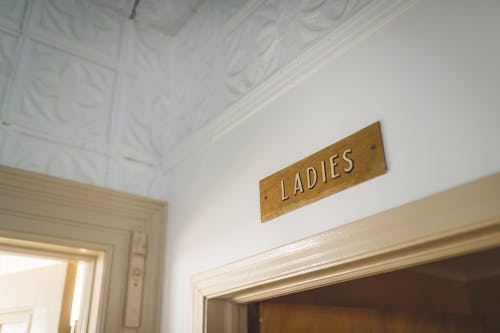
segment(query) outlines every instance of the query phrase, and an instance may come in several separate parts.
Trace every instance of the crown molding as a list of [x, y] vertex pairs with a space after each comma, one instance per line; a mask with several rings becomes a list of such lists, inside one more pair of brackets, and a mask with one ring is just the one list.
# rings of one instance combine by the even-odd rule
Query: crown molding
[[[267, 104], [281, 96], [317, 71], [326, 64], [338, 57], [383, 26], [413, 6], [419, 0], [382, 0], [371, 2], [351, 17], [327, 34], [320, 40], [302, 52], [299, 56], [279, 70], [269, 78], [228, 107], [218, 116], [199, 130], [189, 136], [180, 144], [172, 149], [168, 155], [163, 158], [162, 164], [165, 169], [171, 169], [190, 156], [194, 155], [220, 139], [246, 120], [262, 110]], [[228, 31], [228, 26], [232, 26], [252, 13], [262, 1], [258, 0], [252, 0], [238, 12], [232, 20], [227, 23], [224, 30]]]
[[131, 194], [125, 193], [67, 180], [52, 177], [37, 173], [4, 166], [0, 166], [0, 192], [10, 196], [15, 196], [34, 200], [40, 202], [73, 208], [76, 208], [120, 216], [125, 216], [148, 220], [154, 215], [162, 213], [166, 206], [164, 202]]

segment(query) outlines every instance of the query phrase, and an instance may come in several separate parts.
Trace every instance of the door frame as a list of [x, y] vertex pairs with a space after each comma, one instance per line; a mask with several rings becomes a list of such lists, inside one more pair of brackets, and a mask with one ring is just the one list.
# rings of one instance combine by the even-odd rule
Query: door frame
[[102, 277], [93, 285], [89, 324], [92, 332], [107, 332], [140, 333], [160, 332], [163, 285], [163, 274], [166, 232], [166, 203], [137, 196], [11, 168], [0, 166], [0, 245], [8, 246], [17, 243], [35, 242], [45, 244], [45, 250], [65, 256], [69, 254], [96, 255], [95, 275]]
[[202, 333], [216, 331], [245, 333], [244, 304], [377, 274], [500, 246], [500, 173], [451, 189], [313, 236], [231, 264], [193, 276], [193, 333]]

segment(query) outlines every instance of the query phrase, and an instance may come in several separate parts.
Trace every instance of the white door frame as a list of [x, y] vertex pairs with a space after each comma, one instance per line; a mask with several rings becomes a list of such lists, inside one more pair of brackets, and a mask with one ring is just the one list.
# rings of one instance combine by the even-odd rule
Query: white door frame
[[160, 331], [164, 258], [166, 231], [166, 204], [162, 202], [24, 171], [6, 167], [0, 167], [0, 237], [48, 244], [97, 252], [104, 254], [97, 257], [97, 275], [102, 277], [99, 286], [95, 286], [93, 293], [94, 299], [98, 299], [97, 306], [93, 306], [90, 311], [90, 324], [96, 328], [96, 332], [151, 333]]
[[[235, 309], [246, 303], [270, 298], [412, 266], [450, 257], [500, 246], [500, 173], [369, 217], [231, 264], [197, 275], [193, 279], [194, 306], [193, 311], [193, 333], [218, 332], [247, 332], [239, 319], [245, 320]], [[213, 311], [210, 307], [218, 307], [221, 311]]]

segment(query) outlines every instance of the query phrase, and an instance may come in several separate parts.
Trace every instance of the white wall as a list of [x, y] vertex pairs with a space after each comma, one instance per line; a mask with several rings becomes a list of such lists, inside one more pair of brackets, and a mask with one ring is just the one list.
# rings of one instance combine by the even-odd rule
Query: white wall
[[[353, 46], [341, 42], [368, 19], [355, 21], [364, 10], [397, 0], [329, 0], [324, 1], [254, 0], [207, 0], [174, 39], [90, 4], [88, 0], [0, 0], [0, 164], [7, 165], [169, 201], [168, 246], [166, 253], [166, 283], [163, 332], [190, 332], [191, 275], [358, 219], [492, 173], [500, 171], [500, 98], [499, 89], [500, 65], [500, 3], [495, 0], [419, 0], [415, 6], [366, 38], [357, 39]], [[382, 122], [389, 172], [385, 175], [285, 215], [265, 224], [260, 224], [258, 180], [378, 120]], [[335, 46], [326, 62], [313, 73], [306, 64], [318, 47]]]
[[58, 331], [59, 320], [61, 309], [61, 305], [65, 281], [67, 263], [58, 263], [47, 267], [39, 268], [0, 276], [0, 313], [12, 309], [31, 309], [33, 312], [30, 332], [35, 333], [52, 333]]
[[[166, 257], [166, 283], [163, 332], [190, 332], [191, 310], [190, 277], [194, 274], [357, 220], [361, 218], [500, 171], [500, 37], [500, 2], [495, 0], [469, 1], [445, 0], [441, 1], [421, 0], [413, 7], [315, 72], [213, 143], [194, 153], [170, 171], [168, 233]], [[389, 170], [387, 174], [287, 214], [264, 224], [260, 223], [258, 184], [259, 180], [374, 122], [381, 120]]]

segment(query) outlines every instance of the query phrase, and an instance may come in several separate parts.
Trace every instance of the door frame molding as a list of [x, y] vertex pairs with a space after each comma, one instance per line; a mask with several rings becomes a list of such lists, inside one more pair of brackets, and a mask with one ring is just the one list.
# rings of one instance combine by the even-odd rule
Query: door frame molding
[[166, 203], [137, 196], [7, 167], [0, 166], [0, 244], [12, 242], [13, 238], [24, 243], [33, 242], [49, 244], [47, 250], [63, 249], [64, 253], [78, 252], [103, 253], [97, 257], [96, 275], [102, 278], [93, 285], [92, 297], [98, 300], [97, 306], [92, 305], [90, 311], [90, 327], [95, 327], [96, 332], [148, 333], [160, 332], [166, 231]]
[[[234, 328], [241, 326], [230, 307], [239, 305], [355, 279], [451, 257], [500, 246], [500, 173], [493, 175], [360, 220], [219, 268], [195, 275], [192, 282], [194, 299], [192, 324], [194, 333], [211, 332], [213, 326], [224, 327], [225, 332], [235, 332]], [[221, 311], [207, 320], [207, 308], [213, 302], [218, 303], [225, 302], [227, 311]], [[236, 332], [245, 332], [243, 328]]]

